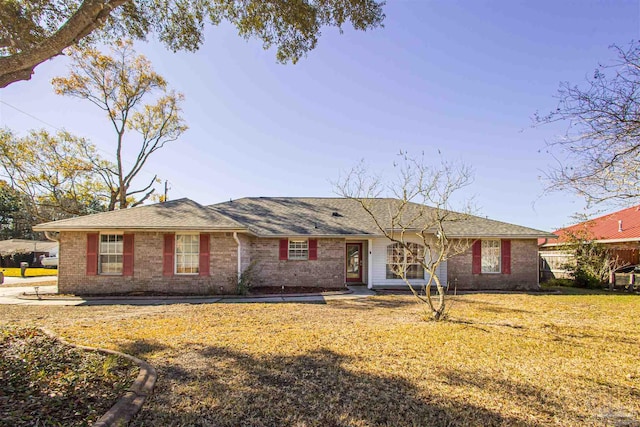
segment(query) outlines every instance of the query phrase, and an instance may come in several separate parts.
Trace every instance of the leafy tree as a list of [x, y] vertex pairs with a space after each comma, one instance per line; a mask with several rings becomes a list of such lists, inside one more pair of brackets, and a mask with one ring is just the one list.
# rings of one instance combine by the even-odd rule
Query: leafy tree
[[18, 137], [5, 128], [0, 133], [0, 175], [11, 185], [11, 201], [17, 203], [14, 196], [19, 195], [22, 200], [21, 208], [35, 222], [50, 221], [104, 210], [105, 187], [96, 175], [95, 165], [101, 162], [93, 146], [85, 140], [62, 131], [53, 136], [44, 130], [32, 131], [25, 137]]
[[[71, 50], [72, 63], [68, 77], [54, 78], [52, 82], [57, 93], [88, 100], [105, 112], [115, 131], [115, 166], [96, 168], [109, 189], [108, 210], [114, 210], [139, 205], [152, 196], [155, 190], [153, 186], [157, 181], [157, 175], [141, 188], [133, 188], [134, 181], [143, 168], [149, 157], [167, 143], [176, 140], [187, 128], [180, 114], [181, 110], [180, 106], [183, 96], [168, 89], [167, 83], [163, 77], [153, 71], [151, 64], [144, 56], [135, 54], [130, 41], [117, 41], [111, 49], [112, 56], [106, 55], [93, 48]], [[136, 154], [130, 166], [126, 166], [124, 153], [125, 149], [131, 150], [134, 146]]]
[[235, 26], [241, 37], [261, 39], [265, 48], [277, 47], [277, 58], [279, 62], [296, 61], [315, 47], [323, 27], [332, 26], [340, 28], [348, 21], [358, 30], [364, 30], [380, 26], [384, 18], [382, 7], [384, 2], [373, 0], [27, 0], [3, 0], [0, 5], [0, 88], [17, 81], [30, 79], [37, 65], [62, 53], [64, 49], [74, 45], [83, 39], [87, 42], [110, 41], [115, 38], [145, 39], [149, 34], [153, 34], [173, 51], [181, 49], [196, 51], [202, 42], [205, 23], [217, 25], [225, 20]]
[[583, 88], [566, 83], [561, 84], [558, 95], [559, 104], [556, 110], [545, 116], [536, 116], [537, 123], [568, 122], [568, 130], [564, 137], [551, 143], [551, 150], [558, 164], [548, 172], [549, 190], [570, 190], [586, 198], [589, 204], [611, 201], [618, 201], [626, 204], [637, 202], [640, 197], [640, 43], [634, 42], [626, 50], [613, 45], [618, 57], [612, 64], [599, 66]]
[[0, 180], [0, 240], [15, 238], [24, 238], [28, 237], [29, 226], [25, 231], [25, 223], [24, 219], [26, 211], [21, 195], [15, 190], [4, 180]]
[[[438, 166], [426, 165], [424, 160], [409, 157], [406, 153], [400, 152], [401, 161], [393, 165], [399, 170], [398, 179], [386, 185], [361, 163], [350, 171], [335, 184], [336, 193], [343, 197], [358, 201], [363, 210], [373, 219], [378, 229], [388, 240], [397, 244], [393, 257], [398, 261], [391, 266], [394, 274], [403, 280], [417, 299], [424, 304], [427, 317], [437, 321], [444, 317], [446, 308], [446, 286], [436, 274], [443, 262], [468, 250], [473, 241], [450, 237], [451, 226], [470, 219], [471, 207], [468, 203], [457, 212], [450, 210], [454, 194], [471, 183], [472, 173], [469, 167], [442, 160]], [[418, 263], [428, 276], [425, 284], [420, 287], [413, 284], [409, 272]], [[386, 188], [395, 198], [382, 205], [378, 198]], [[433, 284], [437, 291], [437, 298], [431, 295]]]
[[598, 243], [590, 233], [586, 230], [582, 230], [567, 235], [567, 242], [561, 249], [573, 254], [573, 259], [562, 267], [568, 270], [574, 281], [576, 287], [595, 288], [600, 287], [607, 282], [612, 272], [623, 265], [614, 250], [601, 243]]

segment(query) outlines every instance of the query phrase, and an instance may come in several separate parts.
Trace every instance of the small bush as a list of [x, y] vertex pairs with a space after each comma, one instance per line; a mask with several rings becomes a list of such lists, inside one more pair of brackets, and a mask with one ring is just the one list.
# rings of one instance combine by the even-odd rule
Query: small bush
[[250, 263], [248, 267], [243, 271], [239, 277], [238, 277], [237, 273], [232, 276], [230, 280], [232, 285], [237, 286], [237, 295], [247, 295], [250, 291], [254, 284], [255, 278], [255, 271], [256, 265], [255, 261]]
[[574, 278], [574, 286], [582, 288], [592, 289], [601, 288], [604, 284], [601, 278], [587, 269], [578, 267], [573, 274]]
[[549, 287], [554, 287], [558, 286], [567, 287], [571, 287], [575, 286], [575, 285], [574, 281], [570, 279], [556, 278], [551, 278], [543, 283], [544, 286]]

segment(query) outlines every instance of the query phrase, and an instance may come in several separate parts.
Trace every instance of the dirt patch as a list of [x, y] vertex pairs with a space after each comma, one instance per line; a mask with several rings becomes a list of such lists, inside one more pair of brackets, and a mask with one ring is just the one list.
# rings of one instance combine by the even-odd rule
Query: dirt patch
[[347, 291], [347, 288], [330, 288], [308, 287], [304, 287], [287, 286], [283, 287], [255, 287], [250, 290], [250, 295], [268, 295], [291, 294], [314, 294], [326, 292], [332, 292]]

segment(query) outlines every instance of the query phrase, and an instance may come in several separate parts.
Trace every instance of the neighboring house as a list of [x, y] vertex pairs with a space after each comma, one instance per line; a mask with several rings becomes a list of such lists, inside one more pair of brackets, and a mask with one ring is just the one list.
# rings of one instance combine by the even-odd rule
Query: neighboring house
[[41, 267], [40, 262], [41, 256], [52, 256], [58, 253], [58, 242], [21, 239], [9, 239], [0, 241], [0, 267], [19, 267], [20, 262], [29, 262], [30, 267]]
[[[59, 293], [100, 294], [137, 292], [206, 294], [235, 293], [237, 276], [253, 263], [256, 286], [297, 286], [327, 288], [342, 288], [348, 283], [367, 284], [371, 289], [405, 286], [388, 265], [394, 262], [394, 244], [384, 237], [357, 201], [343, 198], [242, 198], [206, 207], [185, 199], [74, 218], [39, 225], [33, 230], [60, 233]], [[453, 223], [447, 231], [451, 238], [473, 239], [474, 243], [467, 252], [442, 264], [438, 274], [440, 279], [459, 289], [538, 289], [538, 238], [553, 237], [549, 233], [474, 216], [467, 220]], [[373, 207], [382, 215], [389, 212], [389, 204], [397, 202], [393, 199], [372, 199]], [[426, 283], [425, 272], [417, 267], [409, 270], [416, 284]], [[411, 209], [424, 208], [412, 203]]]
[[611, 257], [617, 260], [618, 266], [640, 264], [640, 205], [625, 209], [557, 230], [553, 233], [559, 238], [551, 242], [546, 239], [540, 240], [540, 261], [541, 275], [543, 279], [554, 278], [566, 278], [568, 272], [562, 267], [572, 261], [573, 257], [572, 251], [567, 250], [567, 244], [573, 243], [577, 240], [590, 241], [601, 243], [611, 250]]

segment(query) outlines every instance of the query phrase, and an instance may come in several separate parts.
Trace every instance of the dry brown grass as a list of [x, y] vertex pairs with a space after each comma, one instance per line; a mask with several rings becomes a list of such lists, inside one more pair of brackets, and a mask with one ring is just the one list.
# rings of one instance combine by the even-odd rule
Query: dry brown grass
[[388, 296], [323, 304], [227, 304], [159, 306], [55, 307], [0, 306], [0, 318], [5, 323], [46, 325], [74, 343], [112, 348], [146, 359], [158, 368], [159, 377], [156, 390], [135, 421], [135, 425], [298, 426], [486, 426], [491, 425], [640, 426], [640, 297], [629, 295], [476, 295], [456, 296], [447, 322], [419, 322], [420, 309], [409, 296]]

